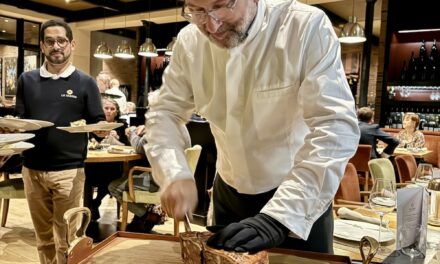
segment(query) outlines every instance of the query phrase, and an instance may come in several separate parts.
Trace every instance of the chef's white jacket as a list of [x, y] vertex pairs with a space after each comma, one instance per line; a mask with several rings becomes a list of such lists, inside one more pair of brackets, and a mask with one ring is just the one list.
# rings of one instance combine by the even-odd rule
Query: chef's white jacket
[[348, 85], [340, 58], [340, 44], [329, 20], [321, 10], [295, 1], [285, 0], [260, 0], [256, 17], [243, 44], [231, 49], [222, 49], [216, 46], [193, 25], [186, 26], [179, 34], [170, 63], [165, 72], [158, 102], [152, 105], [146, 116], [147, 122], [146, 134], [148, 143], [145, 148], [155, 178], [162, 187], [177, 179], [192, 177], [184, 157], [183, 150], [189, 143], [187, 131], [184, 125], [194, 110], [208, 120], [215, 139], [218, 154], [216, 167], [223, 180], [241, 193], [254, 194], [265, 192], [278, 187], [274, 196], [261, 211], [277, 220], [290, 229], [294, 236], [306, 239], [315, 220], [321, 216], [331, 203], [349, 158], [353, 155], [358, 145], [359, 133], [353, 98]]

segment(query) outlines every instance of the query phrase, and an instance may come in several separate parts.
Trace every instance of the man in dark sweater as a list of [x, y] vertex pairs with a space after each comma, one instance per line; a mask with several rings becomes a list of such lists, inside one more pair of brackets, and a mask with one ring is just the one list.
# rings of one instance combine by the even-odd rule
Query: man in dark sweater
[[[372, 146], [371, 159], [382, 157], [387, 158], [392, 154], [399, 143], [399, 140], [387, 133], [381, 130], [378, 124], [373, 124], [373, 112], [371, 108], [367, 107], [363, 107], [358, 110], [358, 114], [359, 126], [361, 134], [359, 141], [359, 144], [367, 144]], [[384, 150], [381, 154], [378, 153], [376, 144], [377, 144], [378, 139], [387, 144], [386, 148]]]
[[[37, 247], [41, 263], [65, 263], [66, 259], [64, 253], [67, 248], [66, 234], [67, 230], [63, 220], [63, 215], [67, 209], [79, 206], [83, 192], [85, 176], [84, 171], [84, 163], [87, 153], [87, 133], [70, 133], [57, 129], [58, 126], [70, 126], [70, 122], [83, 119], [88, 123], [95, 123], [105, 119], [98, 88], [93, 78], [78, 70], [69, 61], [71, 52], [75, 47], [72, 31], [68, 24], [62, 21], [50, 20], [42, 25], [40, 35], [40, 47], [46, 60], [40, 69], [23, 73], [19, 78], [17, 88], [16, 111], [21, 118], [37, 119], [53, 122], [55, 126], [41, 129], [35, 132], [35, 137], [30, 141], [36, 146], [32, 149], [24, 152], [24, 165], [22, 171], [26, 194], [37, 239]], [[71, 237], [76, 230], [72, 230]]]

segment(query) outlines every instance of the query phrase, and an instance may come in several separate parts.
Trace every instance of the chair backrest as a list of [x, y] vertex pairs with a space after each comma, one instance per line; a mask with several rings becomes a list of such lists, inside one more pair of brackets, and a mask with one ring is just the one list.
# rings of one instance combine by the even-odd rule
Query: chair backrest
[[367, 144], [359, 144], [355, 154], [354, 155], [349, 161], [349, 163], [352, 163], [355, 167], [358, 172], [367, 172], [369, 171], [368, 160], [369, 162], [371, 156], [372, 146]]
[[195, 145], [191, 147], [184, 150], [186, 158], [190, 169], [193, 174], [194, 174], [196, 169], [201, 152], [202, 148], [200, 145]]
[[345, 169], [344, 175], [342, 179], [339, 187], [335, 196], [335, 202], [339, 199], [347, 200], [350, 201], [361, 202], [360, 190], [358, 177], [357, 172], [355, 167], [352, 163], [348, 163]]
[[417, 164], [415, 159], [413, 155], [399, 155], [395, 157], [395, 160], [399, 176], [400, 182], [403, 183], [411, 181], [415, 177], [417, 169]]
[[376, 159], [373, 159], [368, 162], [369, 170], [374, 182], [377, 179], [391, 180], [394, 184], [395, 182], [395, 173], [394, 168], [390, 160], [386, 158], [380, 158]]

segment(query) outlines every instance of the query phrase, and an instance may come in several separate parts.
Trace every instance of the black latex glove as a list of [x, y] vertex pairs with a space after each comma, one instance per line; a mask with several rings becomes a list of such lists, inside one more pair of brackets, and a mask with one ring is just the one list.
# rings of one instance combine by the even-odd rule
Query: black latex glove
[[253, 253], [280, 245], [285, 239], [289, 231], [288, 229], [276, 220], [269, 216], [261, 213], [260, 213], [255, 216], [247, 218], [237, 223], [233, 223], [219, 230], [217, 226], [207, 227], [208, 231], [217, 232], [209, 238], [207, 242], [208, 246], [219, 249], [223, 249], [228, 251], [247, 252]]

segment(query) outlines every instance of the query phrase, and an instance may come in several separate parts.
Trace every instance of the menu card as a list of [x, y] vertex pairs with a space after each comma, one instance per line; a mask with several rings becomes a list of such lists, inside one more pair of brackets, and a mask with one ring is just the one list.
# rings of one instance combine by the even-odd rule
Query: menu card
[[397, 250], [401, 250], [404, 252], [416, 252], [423, 257], [426, 255], [427, 224], [428, 217], [429, 195], [425, 187], [420, 187], [408, 188], [402, 188], [397, 191], [397, 237], [396, 242]]

